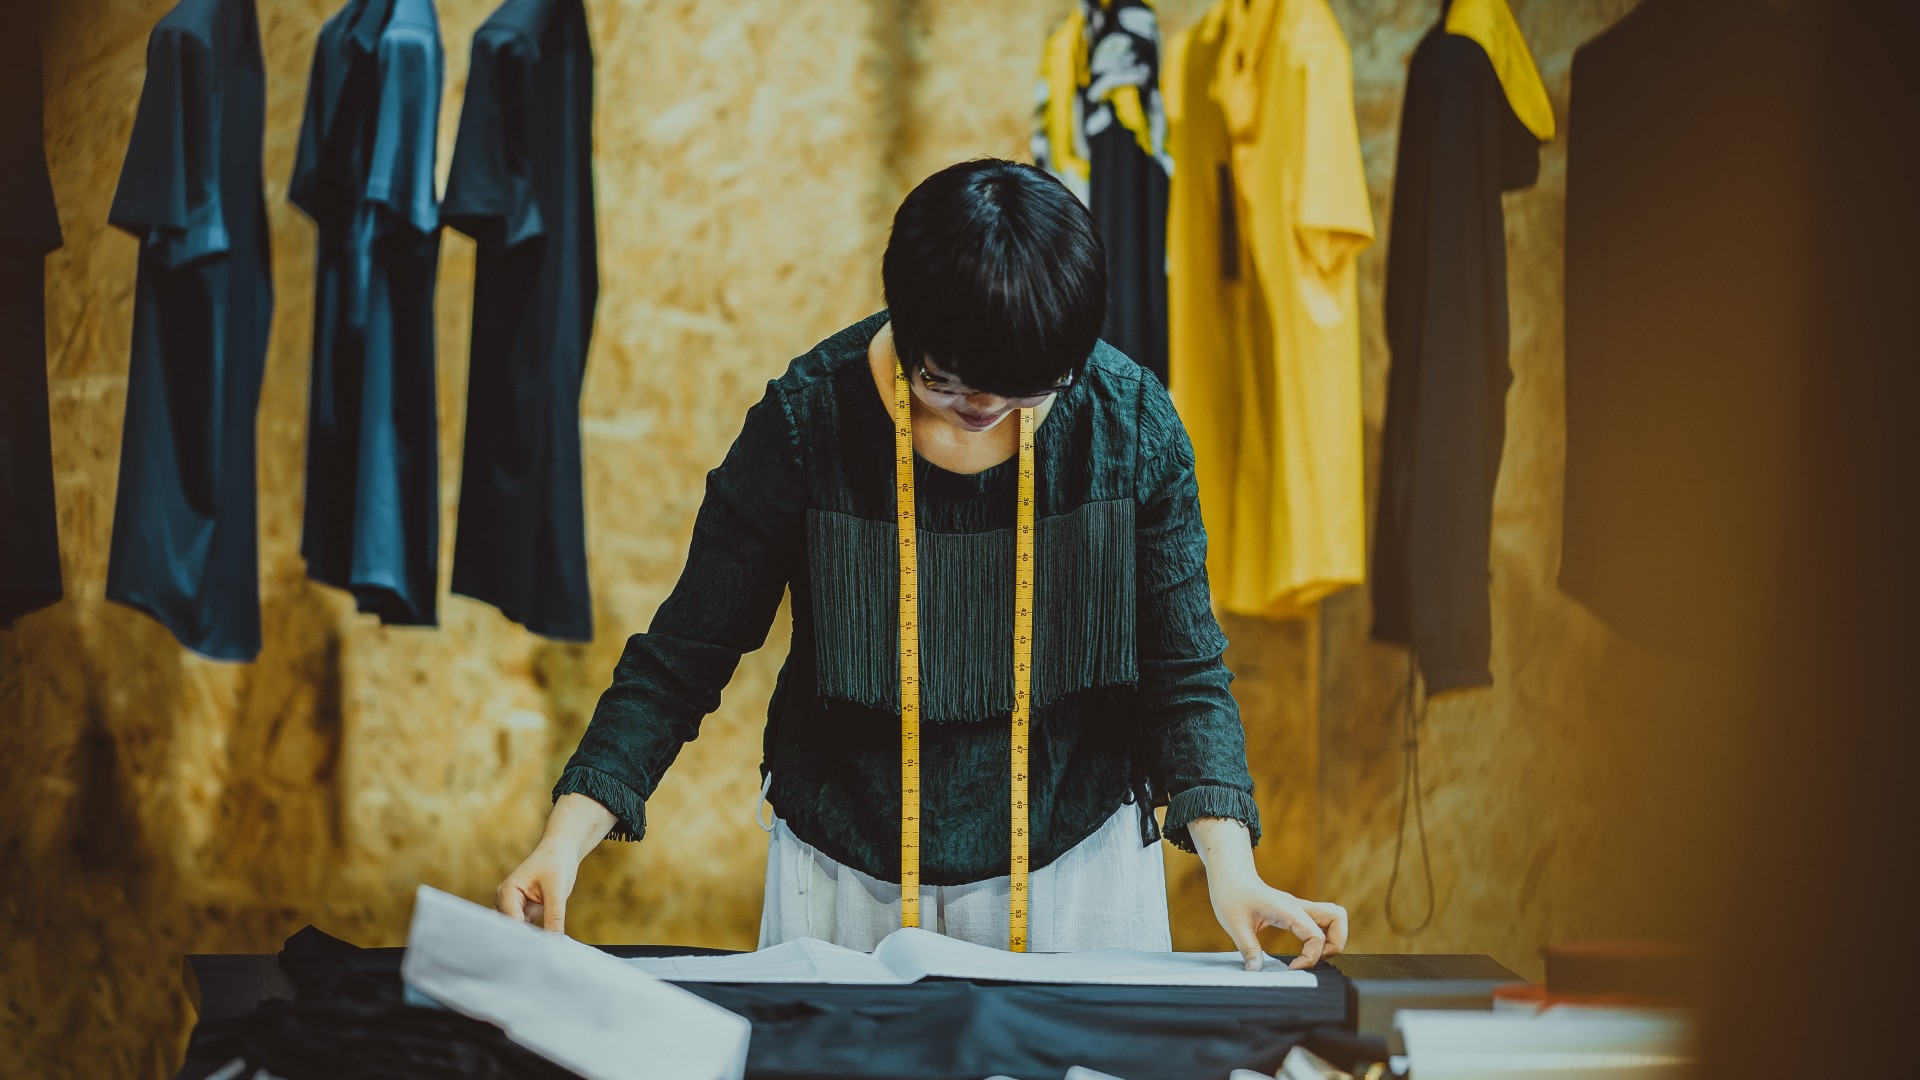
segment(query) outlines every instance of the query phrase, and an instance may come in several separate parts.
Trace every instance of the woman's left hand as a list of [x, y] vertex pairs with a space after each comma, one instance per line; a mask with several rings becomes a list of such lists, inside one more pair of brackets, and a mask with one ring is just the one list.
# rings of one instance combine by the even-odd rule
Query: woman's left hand
[[1260, 929], [1271, 926], [1293, 933], [1301, 942], [1300, 954], [1289, 967], [1302, 970], [1339, 954], [1347, 944], [1348, 916], [1344, 908], [1336, 904], [1304, 900], [1267, 885], [1256, 873], [1242, 872], [1217, 876], [1209, 872], [1209, 894], [1217, 920], [1242, 954], [1247, 971], [1260, 971], [1267, 959], [1258, 937]]
[[1189, 824], [1189, 833], [1206, 868], [1209, 894], [1217, 920], [1242, 954], [1247, 971], [1260, 971], [1267, 957], [1257, 938], [1260, 930], [1270, 925], [1293, 933], [1302, 943], [1300, 954], [1289, 966], [1294, 969], [1306, 969], [1343, 951], [1348, 937], [1348, 914], [1337, 904], [1303, 900], [1267, 885], [1258, 875], [1252, 856], [1251, 837], [1244, 823], [1226, 818], [1201, 818]]

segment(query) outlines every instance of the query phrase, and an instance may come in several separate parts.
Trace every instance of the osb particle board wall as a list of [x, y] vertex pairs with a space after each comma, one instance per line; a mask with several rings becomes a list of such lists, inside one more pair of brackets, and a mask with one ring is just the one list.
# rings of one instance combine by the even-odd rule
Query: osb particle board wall
[[[188, 1022], [175, 962], [182, 951], [263, 951], [307, 921], [366, 945], [400, 942], [413, 886], [423, 880], [481, 900], [536, 836], [551, 778], [577, 738], [627, 633], [643, 627], [677, 575], [705, 471], [717, 461], [761, 384], [808, 344], [879, 305], [877, 263], [892, 207], [917, 178], [960, 156], [1023, 154], [1040, 40], [1067, 4], [1018, 0], [712, 4], [587, 0], [598, 63], [596, 134], [603, 288], [585, 396], [589, 549], [598, 624], [592, 646], [549, 645], [464, 598], [444, 599], [439, 630], [385, 630], [303, 576], [298, 546], [311, 312], [312, 226], [284, 201], [314, 36], [336, 0], [259, 0], [270, 81], [266, 169], [279, 305], [259, 421], [264, 654], [252, 665], [215, 664], [186, 654], [151, 620], [101, 599], [117, 466], [134, 270], [133, 240], [103, 226], [143, 75], [145, 38], [166, 0], [91, 0], [57, 6], [45, 36], [49, 150], [67, 244], [47, 260], [55, 454], [68, 600], [0, 636], [0, 854], [7, 877], [0, 1055], [42, 1075], [166, 1075]], [[1495, 529], [1496, 688], [1434, 703], [1427, 726], [1427, 782], [1441, 909], [1425, 935], [1397, 938], [1380, 920], [1401, 764], [1391, 713], [1405, 670], [1396, 653], [1366, 643], [1365, 592], [1336, 596], [1316, 622], [1227, 624], [1269, 836], [1261, 862], [1275, 884], [1344, 901], [1356, 912], [1355, 948], [1489, 951], [1526, 970], [1536, 944], [1556, 934], [1629, 931], [1641, 911], [1647, 819], [1616, 814], [1636, 779], [1627, 734], [1590, 690], [1635, 655], [1551, 587], [1557, 557], [1559, 224], [1565, 142], [1550, 148], [1539, 187], [1508, 198], [1517, 381]], [[752, 945], [764, 844], [752, 821], [760, 719], [784, 650], [784, 622], [741, 672], [655, 799], [646, 844], [606, 846], [584, 866], [569, 928], [585, 940]], [[1356, 96], [1377, 215], [1384, 228], [1405, 61], [1437, 2], [1335, 0], [1355, 51]], [[463, 415], [472, 247], [458, 236], [446, 242], [439, 299], [444, 535], [450, 545]], [[1564, 118], [1570, 52], [1634, 0], [1515, 0]], [[468, 40], [493, 0], [438, 0], [449, 61], [441, 142], [443, 169], [463, 88]], [[1369, 440], [1377, 448], [1387, 361], [1378, 318], [1384, 244], [1363, 258]], [[1195, 860], [1170, 855], [1176, 941], [1183, 947], [1220, 947]], [[1162, 3], [1169, 33], [1199, 15], [1201, 0]]]
[[[1367, 641], [1372, 612], [1365, 588], [1346, 591], [1324, 603], [1318, 626], [1318, 772], [1312, 887], [1356, 912], [1358, 946], [1368, 951], [1487, 952], [1529, 977], [1541, 974], [1540, 945], [1580, 937], [1649, 936], [1701, 940], [1710, 934], [1744, 737], [1737, 684], [1704, 695], [1700, 673], [1654, 655], [1618, 635], [1557, 588], [1563, 463], [1563, 219], [1566, 185], [1571, 65], [1573, 50], [1637, 6], [1640, 0], [1509, 0], [1543, 73], [1561, 130], [1543, 153], [1539, 182], [1505, 197], [1514, 381], [1507, 398], [1508, 427], [1492, 530], [1493, 687], [1445, 695], [1428, 703], [1419, 733], [1436, 902], [1431, 923], [1418, 933], [1397, 933], [1384, 916], [1400, 814], [1408, 665], [1405, 652]], [[1357, 109], [1377, 225], [1387, 227], [1406, 59], [1441, 8], [1439, 1], [1333, 0], [1354, 50]], [[1389, 359], [1380, 308], [1389, 233], [1362, 258], [1363, 360], [1370, 493], [1376, 479]], [[1412, 928], [1427, 910], [1415, 819], [1408, 815], [1393, 922]]]

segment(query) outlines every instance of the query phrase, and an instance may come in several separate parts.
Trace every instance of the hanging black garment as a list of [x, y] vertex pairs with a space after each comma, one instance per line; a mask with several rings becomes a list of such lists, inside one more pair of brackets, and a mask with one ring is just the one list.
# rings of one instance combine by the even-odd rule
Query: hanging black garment
[[1141, 150], [1132, 132], [1116, 124], [1089, 138], [1091, 209], [1106, 250], [1109, 274], [1107, 315], [1101, 337], [1154, 374], [1164, 385], [1168, 382], [1168, 326], [1166, 256], [1166, 227], [1170, 182], [1164, 167]]
[[154, 615], [187, 647], [215, 659], [250, 660], [260, 651], [256, 501], [255, 426], [273, 305], [262, 169], [265, 81], [254, 0], [183, 0], [155, 26], [149, 41], [147, 75], [109, 222], [141, 240], [127, 401], [106, 595]]
[[312, 579], [353, 592], [359, 608], [395, 625], [433, 625], [436, 621], [439, 497], [433, 302], [440, 242], [434, 161], [444, 59], [432, 0], [352, 0], [323, 26], [316, 48], [304, 121], [288, 197], [314, 220], [318, 231], [306, 501], [302, 549]]
[[[1139, 0], [1115, 0], [1109, 4], [1086, 4], [1091, 83], [1083, 89], [1089, 172], [1089, 204], [1108, 256], [1108, 309], [1101, 337], [1167, 384], [1168, 380], [1168, 323], [1166, 233], [1170, 181], [1164, 144], [1165, 124], [1160, 91], [1159, 33], [1153, 8]], [[1132, 129], [1107, 103], [1114, 86], [1137, 86], [1144, 132]]]
[[1471, 38], [1448, 32], [1443, 22], [1425, 37], [1411, 60], [1399, 144], [1385, 294], [1385, 317], [1391, 360], [1372, 576], [1373, 638], [1408, 646], [1416, 656], [1429, 693], [1490, 684], [1489, 556], [1492, 503], [1504, 442], [1506, 393], [1510, 384], [1508, 294], [1502, 192], [1531, 186], [1538, 174], [1540, 140], [1516, 115], [1484, 46]]
[[598, 288], [592, 158], [593, 59], [581, 0], [509, 0], [477, 31], [443, 214], [446, 222], [478, 241], [464, 458], [451, 590], [495, 605], [510, 618], [549, 638], [585, 641], [593, 630], [586, 557], [580, 418], [580, 398]]
[[1155, 12], [1145, 0], [1082, 0], [1050, 37], [1044, 53], [1031, 147], [1036, 164], [1056, 177], [1090, 208], [1105, 249], [1108, 277], [1106, 314], [1101, 337], [1165, 383], [1168, 377], [1168, 323], [1166, 235], [1171, 163], [1165, 144], [1167, 127], [1160, 89], [1159, 29]]
[[9, 103], [0, 112], [0, 629], [8, 629], [16, 618], [59, 601], [63, 593], [53, 483], [45, 338], [44, 266], [46, 254], [62, 246], [62, 239], [44, 152], [42, 78], [35, 33], [0, 34], [0, 102]]
[[[1567, 208], [1566, 482], [1560, 586], [1606, 620], [1646, 644], [1711, 656], [1729, 641], [1728, 611], [1750, 610], [1756, 596], [1778, 595], [1777, 544], [1794, 519], [1840, 520], [1860, 506], [1905, 494], [1858, 488], [1870, 471], [1834, 452], [1856, 433], [1816, 430], [1809, 415], [1870, 385], [1867, 372], [1892, 350], [1911, 349], [1915, 179], [1905, 166], [1920, 89], [1920, 67], [1905, 55], [1920, 32], [1920, 8], [1892, 0], [1650, 0], [1576, 54], [1573, 65]], [[1816, 467], [1836, 508], [1784, 498], [1781, 478]]]

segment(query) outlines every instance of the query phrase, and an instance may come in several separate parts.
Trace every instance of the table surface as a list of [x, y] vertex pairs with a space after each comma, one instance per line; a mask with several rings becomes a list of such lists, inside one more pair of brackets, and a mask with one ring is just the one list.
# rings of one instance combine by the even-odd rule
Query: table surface
[[[965, 997], [934, 1003], [932, 1008], [960, 1013], [979, 1011], [978, 1025], [1018, 1036], [1028, 1013], [1056, 1010], [1064, 1023], [1144, 1040], [1150, 1050], [1163, 1047], [1146, 1028], [1164, 1017], [1166, 1008], [1206, 1008], [1210, 1024], [1231, 1028], [1237, 1023], [1272, 1024], [1276, 1007], [1303, 1023], [1309, 1016], [1324, 1029], [1351, 1028], [1376, 1005], [1445, 988], [1457, 998], [1461, 987], [1477, 987], [1484, 996], [1497, 983], [1518, 980], [1516, 975], [1487, 956], [1467, 954], [1354, 954], [1337, 957], [1318, 991], [1292, 991], [1306, 998], [1282, 998], [1267, 1002], [1215, 999], [1206, 988], [1052, 987], [1022, 984], [926, 985], [922, 997]], [[243, 1015], [271, 1000], [295, 998], [296, 986], [280, 966], [279, 954], [190, 954], [184, 958], [182, 976], [199, 1021], [211, 1021]], [[769, 1046], [806, 1046], [812, 1056], [875, 1038], [875, 1029], [821, 1021], [825, 1028], [782, 1026], [783, 1004], [760, 999], [792, 993], [794, 987], [692, 985], [688, 988], [755, 1020], [756, 1034], [766, 1021]], [[870, 988], [820, 986], [804, 988], [820, 1011], [831, 1012], [840, 997], [849, 997], [841, 1016], [871, 1013]], [[359, 949], [347, 965], [352, 969], [395, 979], [404, 948]], [[620, 957], [722, 953], [726, 951], [668, 946], [597, 946]], [[187, 1062], [180, 1077], [205, 1076], [207, 1063]], [[904, 1014], [897, 1021], [911, 1028], [913, 1017]], [[828, 1069], [818, 1075], [853, 1075]], [[857, 1068], [857, 1054], [844, 1065]]]
[[[277, 954], [188, 954], [183, 961], [183, 983], [200, 1020], [219, 1019], [248, 1012], [266, 1001], [294, 998], [295, 986], [280, 967]], [[1331, 965], [1356, 984], [1417, 981], [1478, 982], [1515, 982], [1521, 978], [1489, 956], [1478, 954], [1344, 954], [1331, 961]], [[597, 946], [611, 954], [622, 957], [721, 954], [728, 950], [670, 946]], [[370, 958], [398, 956], [403, 949], [365, 949]]]

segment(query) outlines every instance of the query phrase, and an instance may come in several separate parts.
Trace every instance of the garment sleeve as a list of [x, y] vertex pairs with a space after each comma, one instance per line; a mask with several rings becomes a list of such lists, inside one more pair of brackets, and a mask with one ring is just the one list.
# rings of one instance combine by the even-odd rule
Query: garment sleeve
[[219, 183], [219, 151], [214, 113], [211, 62], [205, 45], [188, 33], [162, 30], [149, 41], [147, 73], [116, 195], [109, 213], [109, 222], [142, 240], [143, 253], [169, 267], [177, 267], [229, 250]]
[[[1343, 48], [1327, 47], [1310, 52], [1301, 61], [1298, 75], [1303, 85], [1301, 128], [1302, 148], [1297, 160], [1295, 234], [1310, 272], [1301, 276], [1305, 287], [1331, 292], [1352, 260], [1373, 241], [1374, 229], [1354, 107], [1351, 63]], [[1337, 302], [1329, 310], [1339, 310]]]
[[[140, 239], [142, 258], [176, 271], [223, 254], [230, 248], [219, 190], [219, 170], [210, 55], [201, 40], [182, 32], [164, 29], [150, 38], [146, 77], [109, 222]], [[209, 517], [217, 513], [218, 469], [225, 452], [225, 426], [216, 395], [205, 390], [223, 383], [222, 350], [201, 348], [181, 351], [171, 358], [180, 385], [197, 388], [172, 402], [174, 452], [187, 502], [194, 510]]]
[[42, 74], [37, 35], [30, 33], [0, 36], [0, 101], [11, 102], [13, 107], [0, 111], [0, 244], [35, 253], [46, 253], [60, 248], [63, 241], [48, 169], [44, 138]]
[[770, 385], [765, 397], [748, 412], [743, 429], [721, 465], [710, 473], [682, 574], [645, 633], [631, 636], [580, 743], [552, 794], [581, 793], [605, 805], [618, 818], [612, 837], [638, 841], [645, 831], [645, 804], [684, 744], [696, 737], [701, 720], [716, 708], [741, 656], [763, 645], [804, 543], [799, 536], [805, 502], [795, 431], [778, 385]]
[[531, 115], [530, 88], [526, 59], [516, 37], [508, 33], [483, 30], [474, 39], [472, 58], [443, 211], [447, 223], [481, 242], [511, 247], [544, 234], [544, 225], [533, 192], [527, 128]]
[[1469, 39], [1451, 36], [1436, 44], [1432, 143], [1425, 191], [1415, 194], [1426, 203], [1427, 245], [1422, 255], [1416, 337], [1423, 356], [1415, 375], [1411, 460], [1409, 614], [1411, 640], [1430, 693], [1490, 684], [1491, 634], [1489, 563], [1492, 506], [1504, 439], [1505, 399], [1510, 382], [1505, 235], [1501, 198], [1502, 92], [1482, 47]]
[[365, 195], [370, 203], [385, 209], [384, 222], [425, 234], [439, 227], [439, 210], [435, 172], [438, 121], [443, 78], [441, 46], [432, 34], [409, 27], [390, 29], [382, 35], [378, 56], [380, 75], [379, 103]]
[[312, 218], [317, 219], [321, 212], [321, 183], [320, 164], [327, 123], [327, 103], [324, 99], [326, 50], [316, 49], [310, 72], [301, 128], [296, 146], [295, 157], [288, 184], [288, 201]]
[[1191, 445], [1164, 389], [1156, 382], [1146, 386], [1140, 424], [1141, 440], [1136, 535], [1140, 742], [1149, 781], [1169, 799], [1163, 829], [1168, 840], [1184, 850], [1194, 850], [1188, 827], [1194, 820], [1218, 816], [1243, 821], [1257, 844], [1261, 831], [1238, 706], [1228, 690], [1232, 677], [1222, 659], [1227, 642], [1212, 613], [1206, 571], [1206, 538], [1200, 512]]

